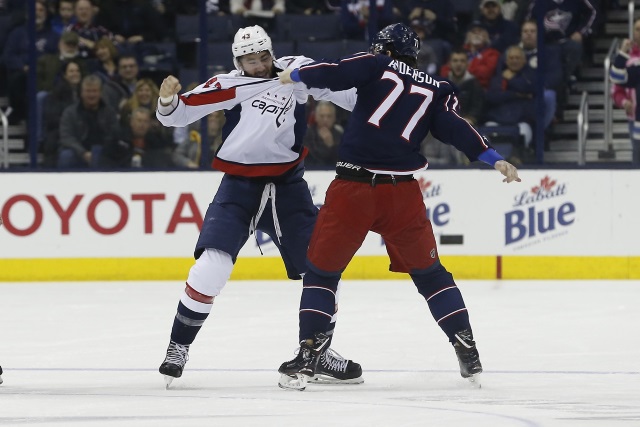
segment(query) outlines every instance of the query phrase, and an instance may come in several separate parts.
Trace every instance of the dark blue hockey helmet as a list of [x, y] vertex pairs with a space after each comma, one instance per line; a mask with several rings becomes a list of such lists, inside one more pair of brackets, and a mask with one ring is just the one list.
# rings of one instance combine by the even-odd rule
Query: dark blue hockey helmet
[[407, 56], [417, 60], [418, 53], [420, 48], [420, 40], [415, 31], [401, 23], [396, 23], [388, 26], [379, 31], [375, 36], [370, 47], [369, 52], [374, 54], [379, 53], [386, 54], [387, 51], [390, 51], [394, 57], [403, 56]]

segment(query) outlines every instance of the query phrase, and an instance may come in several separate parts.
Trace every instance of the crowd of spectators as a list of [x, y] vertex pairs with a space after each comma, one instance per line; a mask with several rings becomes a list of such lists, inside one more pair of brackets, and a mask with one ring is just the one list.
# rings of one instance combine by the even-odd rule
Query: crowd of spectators
[[[159, 84], [166, 74], [178, 72], [193, 59], [180, 54], [195, 50], [196, 43], [186, 44], [177, 42], [176, 16], [197, 14], [198, 0], [35, 0], [37, 67], [37, 138], [45, 167], [124, 167], [196, 168], [202, 159], [200, 124], [177, 130], [163, 128], [154, 116]], [[278, 25], [295, 25], [295, 21], [281, 21], [279, 17], [301, 15], [332, 15], [339, 22], [337, 39], [362, 41], [364, 47], [372, 18], [377, 29], [394, 22], [404, 22], [418, 33], [423, 43], [417, 63], [421, 70], [452, 82], [457, 86], [462, 115], [476, 126], [514, 127], [520, 137], [514, 143], [529, 147], [535, 135], [535, 93], [538, 61], [537, 26], [531, 15], [532, 5], [544, 12], [546, 72], [544, 76], [545, 129], [548, 135], [562, 114], [583, 57], [584, 43], [595, 29], [596, 18], [601, 11], [597, 0], [471, 0], [472, 7], [462, 10], [451, 0], [377, 0], [373, 18], [368, 0], [208, 0], [205, 5], [210, 16], [233, 18], [236, 26], [260, 24], [269, 30], [276, 42], [291, 41]], [[26, 0], [0, 0], [0, 34], [2, 95], [7, 96], [14, 111], [10, 117], [14, 124], [27, 118], [27, 86], [29, 43], [26, 22]], [[307, 165], [330, 168], [336, 159], [339, 142], [347, 115], [329, 103], [311, 103], [306, 141], [310, 151]], [[218, 113], [207, 118], [207, 140], [213, 153], [219, 145], [224, 115]], [[162, 45], [177, 45], [177, 58], [162, 52]], [[319, 59], [312, 49], [308, 52], [275, 52], [282, 54], [301, 54]], [[463, 162], [459, 157], [443, 153], [449, 164]], [[436, 155], [428, 141], [423, 145], [431, 157]], [[157, 63], [169, 56], [168, 68]]]

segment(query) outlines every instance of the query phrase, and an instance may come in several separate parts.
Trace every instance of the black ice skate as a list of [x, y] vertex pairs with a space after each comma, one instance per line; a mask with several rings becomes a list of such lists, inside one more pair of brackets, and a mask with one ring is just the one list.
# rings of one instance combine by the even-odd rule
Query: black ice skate
[[453, 345], [459, 362], [461, 376], [468, 379], [472, 383], [478, 387], [481, 387], [480, 380], [480, 375], [483, 371], [476, 346], [471, 330], [467, 329], [455, 334], [456, 341]]
[[284, 363], [280, 366], [279, 371], [281, 375], [278, 385], [282, 388], [303, 391], [306, 387], [307, 383], [316, 373], [317, 367], [319, 363], [321, 355], [329, 344], [329, 337], [322, 333], [316, 333], [315, 338], [302, 341], [297, 356], [292, 360]]
[[159, 368], [159, 372], [164, 375], [167, 390], [173, 380], [172, 379], [181, 377], [185, 365], [188, 360], [189, 345], [183, 345], [170, 341], [167, 351], [166, 358]]
[[4, 383], [3, 382], [1, 375], [3, 374], [3, 371], [1, 365], [0, 367], [0, 384]]
[[332, 349], [329, 348], [321, 353], [320, 360], [317, 366], [316, 372], [311, 381], [320, 384], [360, 384], [364, 382], [362, 375], [362, 370], [360, 364], [344, 358]]

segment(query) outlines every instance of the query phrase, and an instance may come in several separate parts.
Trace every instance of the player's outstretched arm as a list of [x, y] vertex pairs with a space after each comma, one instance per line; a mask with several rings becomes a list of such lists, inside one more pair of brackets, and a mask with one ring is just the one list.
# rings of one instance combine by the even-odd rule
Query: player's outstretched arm
[[521, 179], [519, 178], [517, 168], [510, 163], [504, 160], [499, 160], [494, 165], [495, 169], [502, 173], [505, 177], [503, 180], [503, 182], [511, 183], [512, 181], [521, 182]]
[[169, 105], [174, 96], [179, 93], [182, 88], [180, 82], [176, 77], [170, 75], [164, 79], [159, 90], [159, 95], [162, 105]]

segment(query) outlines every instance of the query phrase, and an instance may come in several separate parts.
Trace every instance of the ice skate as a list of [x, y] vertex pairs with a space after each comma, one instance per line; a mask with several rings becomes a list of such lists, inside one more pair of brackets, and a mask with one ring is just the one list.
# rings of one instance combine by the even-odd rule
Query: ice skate
[[310, 382], [321, 384], [360, 384], [364, 382], [362, 375], [362, 370], [360, 364], [344, 358], [339, 354], [328, 347], [324, 352], [321, 353], [320, 360], [316, 369], [316, 373], [310, 380]]
[[467, 329], [455, 334], [456, 341], [453, 345], [459, 362], [461, 376], [468, 379], [474, 387], [481, 388], [480, 375], [483, 371], [476, 346], [471, 330]]
[[279, 371], [281, 375], [278, 385], [282, 388], [304, 391], [309, 380], [314, 377], [322, 354], [329, 344], [329, 337], [321, 333], [316, 333], [315, 338], [302, 341], [297, 356], [292, 360], [284, 363], [280, 366]]
[[3, 371], [1, 365], [0, 367], [0, 384], [4, 383], [3, 382], [1, 375], [3, 374]]
[[164, 375], [166, 388], [168, 389], [174, 378], [179, 378], [182, 374], [185, 365], [188, 360], [189, 345], [183, 345], [170, 341], [167, 351], [166, 358], [159, 368], [159, 372]]

